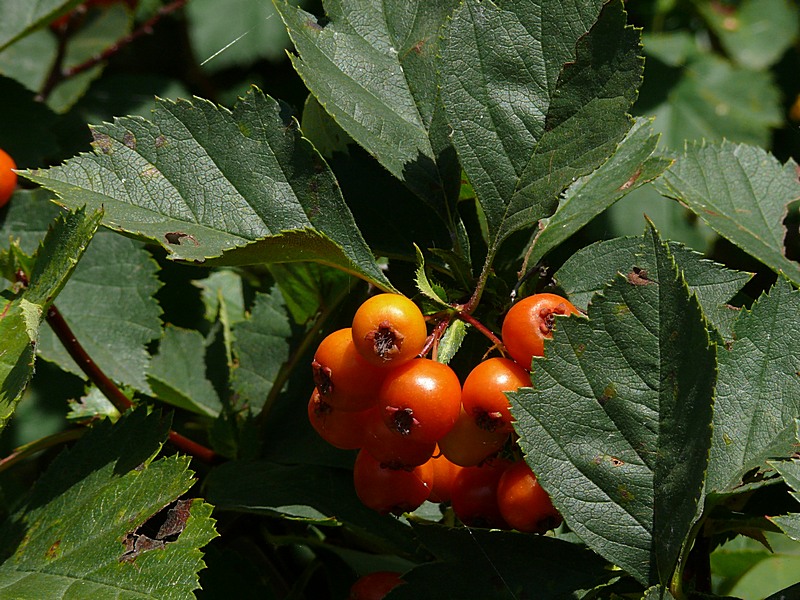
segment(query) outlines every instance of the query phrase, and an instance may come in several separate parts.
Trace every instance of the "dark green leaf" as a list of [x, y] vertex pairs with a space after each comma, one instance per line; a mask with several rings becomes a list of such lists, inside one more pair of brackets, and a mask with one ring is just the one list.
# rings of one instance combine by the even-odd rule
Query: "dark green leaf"
[[205, 340], [199, 332], [192, 330], [185, 330], [167, 325], [159, 346], [159, 350], [150, 363], [147, 378], [156, 397], [169, 404], [200, 414], [214, 417], [218, 415], [222, 407], [220, 400], [210, 381], [205, 376]]
[[723, 142], [718, 144], [688, 146], [683, 156], [670, 168], [662, 179], [664, 189], [662, 193], [685, 204], [721, 235], [777, 272], [782, 273], [796, 283], [800, 282], [800, 265], [784, 255], [785, 230], [783, 223], [788, 204], [800, 198], [800, 185], [796, 173], [797, 165], [791, 160], [783, 165], [761, 148]]
[[626, 25], [622, 2], [603, 3], [596, 0], [502, 2], [498, 4], [468, 0], [456, 11], [446, 30], [441, 59], [442, 97], [453, 132], [453, 143], [488, 221], [490, 240], [490, 259], [501, 241], [516, 230], [532, 226], [555, 211], [560, 193], [578, 178], [598, 167], [612, 153], [632, 124], [626, 112], [635, 98], [642, 72], [638, 32]]
[[533, 250], [528, 263], [534, 265], [551, 250], [577, 232], [599, 214], [628, 193], [659, 176], [670, 164], [671, 160], [655, 153], [658, 137], [653, 134], [652, 123], [643, 119], [638, 119], [609, 160], [602, 164], [597, 170], [573, 183], [566, 191], [552, 217], [540, 220], [540, 230], [534, 242]]
[[[153, 296], [161, 285], [157, 277], [157, 265], [141, 243], [106, 231], [100, 231], [60, 296], [57, 306], [78, 340], [101, 369], [114, 381], [146, 392], [150, 390], [145, 376], [149, 357], [145, 345], [161, 335], [161, 310]], [[49, 328], [42, 330], [38, 351], [43, 358], [55, 362], [67, 371], [83, 376], [83, 372], [53, 333]]]
[[719, 371], [714, 413], [713, 438], [707, 476], [707, 490], [719, 492], [732, 492], [741, 484], [742, 476], [751, 469], [764, 466], [766, 459], [787, 457], [796, 450], [797, 430], [795, 421], [800, 413], [800, 379], [797, 366], [800, 361], [800, 294], [782, 279], [768, 294], [763, 296], [748, 310], [742, 310], [734, 326], [734, 341], [730, 349], [718, 351]]
[[[576, 306], [585, 310], [594, 295], [599, 292], [620, 272], [628, 274], [636, 263], [642, 237], [625, 237], [595, 243], [577, 252], [564, 263], [555, 276], [559, 284]], [[738, 312], [728, 304], [750, 278], [750, 274], [730, 270], [677, 243], [669, 242], [669, 248], [687, 283], [691, 292], [695, 294], [703, 310], [705, 318], [713, 325], [724, 339], [729, 340], [733, 338], [733, 323]]]
[[27, 501], [0, 529], [3, 562], [0, 566], [0, 596], [34, 600], [45, 598], [116, 598], [190, 599], [198, 585], [197, 573], [203, 566], [201, 548], [215, 536], [210, 506], [197, 500], [175, 505], [174, 522], [176, 526], [171, 536], [149, 533], [149, 539], [143, 539], [145, 531], [139, 529], [147, 520], [188, 490], [193, 482], [187, 459], [179, 456], [152, 461], [167, 434], [169, 423], [139, 410], [113, 426], [107, 421], [102, 421], [69, 451], [62, 454], [39, 479]]
[[[63, 65], [65, 71], [96, 57], [130, 33], [132, 23], [129, 11], [122, 3], [116, 3], [89, 11], [86, 21], [82, 25], [70, 38], [67, 44]], [[103, 71], [103, 63], [99, 63], [90, 69], [66, 78], [54, 88], [47, 98], [47, 105], [59, 113], [65, 113], [82, 96], [91, 84]], [[44, 68], [42, 74], [44, 82], [49, 74], [49, 61], [39, 61], [39, 65]], [[52, 60], [56, 59], [55, 51]]]
[[152, 122], [139, 118], [124, 118], [93, 128], [95, 153], [75, 157], [62, 166], [25, 173], [29, 178], [58, 193], [64, 205], [104, 206], [104, 225], [159, 243], [176, 259], [222, 264], [244, 264], [312, 260], [330, 264], [361, 277], [386, 290], [392, 289], [358, 231], [332, 174], [323, 159], [299, 133], [296, 121], [284, 114], [281, 105], [254, 88], [230, 112], [201, 99], [174, 102], [157, 100]]
[[301, 127], [304, 134], [321, 154], [329, 160], [336, 152], [349, 153], [348, 146], [353, 140], [334, 120], [319, 103], [313, 95], [309, 95], [305, 103], [302, 115]]
[[402, 180], [421, 198], [436, 210], [446, 223], [451, 223], [452, 202], [456, 196], [460, 173], [451, 148], [438, 97], [435, 61], [439, 46], [439, 29], [456, 4], [455, 0], [393, 0], [377, 3], [366, 0], [327, 0], [323, 3], [329, 21], [323, 28], [315, 17], [283, 0], [273, 0], [288, 29], [299, 56], [292, 56], [293, 65], [311, 92], [342, 128], [396, 177]]
[[577, 591], [590, 589], [608, 578], [607, 564], [595, 554], [578, 545], [547, 537], [480, 529], [456, 528], [441, 525], [417, 523], [413, 529], [421, 543], [436, 556], [437, 561], [417, 567], [403, 575], [406, 585], [400, 586], [388, 597], [393, 599], [444, 598], [509, 599], [532, 598], [550, 600], [580, 597]]
[[238, 362], [232, 376], [234, 390], [241, 396], [241, 401], [255, 412], [263, 405], [279, 371], [289, 354], [288, 339], [291, 334], [285, 303], [279, 291], [275, 289], [269, 294], [258, 294], [249, 318], [233, 327], [234, 343], [234, 353]]
[[526, 458], [571, 528], [591, 548], [627, 571], [642, 584], [668, 583], [695, 518], [707, 464], [715, 374], [715, 349], [710, 343], [699, 304], [691, 294], [667, 248], [652, 229], [646, 233], [637, 260], [627, 277], [619, 276], [589, 305], [588, 320], [576, 316], [559, 320], [551, 342], [545, 344], [545, 360], [534, 360], [532, 375], [533, 389], [509, 394]]
[[356, 496], [350, 470], [304, 465], [284, 465], [263, 461], [240, 461], [228, 463], [215, 469], [207, 479], [208, 500], [221, 509], [280, 515], [290, 518], [315, 519], [326, 525], [343, 524], [383, 550], [413, 556], [419, 553], [418, 545], [413, 541], [410, 528], [394, 518], [380, 515], [364, 506]]

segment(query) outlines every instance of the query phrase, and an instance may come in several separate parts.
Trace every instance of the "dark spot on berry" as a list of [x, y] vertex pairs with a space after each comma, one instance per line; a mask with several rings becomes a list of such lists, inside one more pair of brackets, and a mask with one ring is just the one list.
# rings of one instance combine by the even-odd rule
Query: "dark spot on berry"
[[487, 431], [492, 432], [505, 425], [501, 412], [476, 411], [475, 418], [476, 425], [480, 428]]
[[323, 396], [330, 394], [334, 388], [331, 369], [322, 365], [318, 361], [314, 360], [312, 363], [312, 367], [313, 379], [319, 393]]
[[419, 425], [419, 421], [413, 416], [413, 410], [409, 408], [399, 409], [391, 407], [387, 407], [387, 411], [392, 413], [391, 420], [393, 429], [403, 436], [408, 436], [414, 428], [414, 427]]
[[393, 356], [400, 352], [403, 342], [404, 336], [398, 331], [387, 321], [382, 321], [375, 330], [369, 332], [365, 337], [366, 341], [372, 344], [375, 354], [383, 360], [387, 361], [391, 360]]

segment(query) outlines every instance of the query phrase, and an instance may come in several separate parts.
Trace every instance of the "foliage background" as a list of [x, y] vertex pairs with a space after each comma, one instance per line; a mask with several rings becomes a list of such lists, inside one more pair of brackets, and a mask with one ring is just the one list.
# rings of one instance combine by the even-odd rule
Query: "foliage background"
[[[184, 9], [161, 19], [151, 33], [116, 52], [111, 58], [53, 88], [44, 105], [32, 106], [29, 99], [44, 88], [58, 49], [53, 34], [45, 27], [0, 52], [0, 109], [5, 118], [0, 130], [0, 145], [16, 157], [20, 169], [52, 166], [90, 148], [89, 124], [100, 124], [122, 115], [150, 116], [155, 96], [172, 99], [196, 95], [230, 107], [255, 84], [282, 101], [316, 136], [313, 141], [329, 160], [368, 243], [388, 250], [404, 246], [409, 236], [435, 246], [443, 234], [426, 221], [397, 215], [392, 228], [381, 227], [369, 201], [375, 190], [406, 204], [415, 202], [401, 186], [335, 128], [327, 129], [306, 89], [284, 52], [290, 42], [280, 19], [266, 0], [190, 0]], [[300, 363], [303, 353], [278, 343], [262, 345], [262, 337], [296, 335], [316, 310], [313, 296], [332, 303], [329, 326], [345, 322], [367, 288], [346, 276], [288, 266], [248, 271], [242, 279], [224, 271], [212, 273], [169, 262], [158, 251], [146, 256], [137, 242], [102, 233], [97, 236], [57, 304], [81, 323], [79, 337], [94, 342], [93, 356], [106, 359], [116, 378], [132, 389], [145, 390], [189, 411], [177, 413], [175, 426], [194, 433], [220, 414], [219, 394], [229, 383], [221, 366], [233, 362], [231, 339], [236, 339], [239, 355], [252, 357], [252, 364], [241, 363], [234, 386], [241, 395], [275, 381], [287, 384], [288, 395], [304, 396], [305, 374], [290, 375], [261, 365], [279, 365], [291, 355]], [[653, 117], [663, 153], [682, 152], [685, 143], [698, 140], [744, 142], [768, 148], [782, 163], [800, 155], [799, 6], [788, 0], [744, 0], [740, 2], [709, 2], [702, 0], [639, 0], [626, 3], [630, 22], [643, 28], [646, 76], [633, 112]], [[733, 269], [756, 272], [742, 293], [745, 304], [773, 283], [775, 275], [714, 232], [678, 203], [665, 201], [654, 184], [644, 184], [599, 216], [548, 258], [554, 268], [591, 241], [641, 234], [644, 220], [630, 216], [647, 214], [665, 239], [678, 240]], [[73, 412], [94, 400], [54, 339], [44, 334], [35, 376], [0, 442], [3, 456], [24, 444], [55, 434], [67, 428], [65, 398], [75, 401]], [[758, 599], [800, 580], [800, 543], [770, 537], [774, 554], [752, 539], [739, 537], [715, 552], [712, 559], [716, 593]], [[279, 555], [244, 561], [254, 542], [245, 534], [253, 518], [222, 515], [219, 526], [228, 541], [211, 543], [207, 560], [235, 571], [244, 589], [265, 590], [260, 573], [279, 563], [291, 573], [286, 579], [313, 578], [303, 546], [294, 544], [292, 525], [266, 517], [265, 535]], [[117, 4], [94, 14], [65, 59], [66, 66], [80, 64], [155, 14], [162, 2], [141, 0], [134, 14]], [[56, 211], [38, 190], [24, 190], [0, 216], [0, 239], [5, 240], [24, 197], [42, 216], [38, 227], [29, 224], [21, 247], [31, 253]], [[46, 451], [33, 460], [0, 475], [3, 506], [10, 507], [55, 455]], [[123, 310], [137, 326], [112, 328], [96, 313], [79, 318], [98, 278], [107, 283], [99, 306], [127, 296], [132, 303]], [[291, 413], [272, 428], [267, 454], [279, 462], [298, 449], [288, 432], [309, 430]], [[349, 556], [343, 551], [320, 566], [334, 587], [344, 588], [354, 566], [374, 560], [368, 555]], [[256, 440], [235, 436], [224, 419], [218, 419], [210, 431], [217, 448], [228, 447], [240, 456], [255, 453]], [[800, 212], [796, 203], [786, 218], [788, 258], [800, 260]], [[304, 459], [321, 470], [347, 463], [339, 455], [312, 445]], [[133, 302], [119, 270], [136, 271], [138, 288], [155, 294], [156, 301]], [[106, 350], [122, 330], [141, 351], [123, 356]], [[414, 265], [394, 265], [392, 282], [413, 291]], [[306, 304], [281, 299], [272, 286], [277, 282], [283, 290], [298, 289]], [[104, 259], [112, 253], [134, 258], [103, 271]], [[179, 366], [186, 375], [179, 374], [169, 355], [202, 357]], [[380, 566], [405, 566], [409, 562], [397, 552], [394, 559], [381, 558]], [[316, 15], [324, 12], [319, 2], [305, 1], [302, 7]], [[205, 579], [208, 598], [223, 583]], [[187, 375], [200, 371], [207, 375], [197, 382]], [[336, 574], [334, 566], [346, 565], [346, 576]]]

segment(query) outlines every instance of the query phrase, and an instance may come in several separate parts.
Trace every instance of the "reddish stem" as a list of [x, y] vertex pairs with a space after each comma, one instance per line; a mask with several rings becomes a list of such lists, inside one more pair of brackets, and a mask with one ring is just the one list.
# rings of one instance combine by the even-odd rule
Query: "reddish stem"
[[[121, 413], [132, 407], [132, 403], [117, 386], [98, 366], [89, 355], [77, 339], [71, 329], [55, 306], [51, 305], [47, 313], [47, 321], [72, 358], [87, 376]], [[218, 457], [214, 451], [195, 442], [170, 429], [169, 440], [179, 449], [206, 462], [213, 462]]]
[[155, 15], [143, 23], [136, 29], [129, 34], [123, 37], [106, 49], [84, 62], [63, 71], [61, 76], [65, 79], [73, 76], [90, 69], [101, 62], [109, 58], [118, 52], [123, 48], [142, 36], [151, 34], [155, 25], [164, 17], [182, 8], [189, 0], [176, 0], [173, 2], [160, 8]]
[[508, 353], [501, 339], [499, 338], [490, 330], [468, 312], [464, 311], [458, 311], [457, 317], [476, 328], [480, 332], [491, 341], [492, 341], [494, 345], [504, 356]]
[[69, 68], [63, 68], [63, 62], [67, 41], [72, 29], [68, 26], [65, 30], [58, 32], [59, 42], [59, 50], [57, 58], [53, 65], [45, 83], [37, 96], [37, 100], [42, 101], [47, 99], [57, 85], [67, 79], [92, 68], [98, 64], [110, 58], [122, 49], [142, 36], [151, 34], [155, 25], [164, 17], [182, 8], [189, 0], [176, 0], [171, 3], [158, 9], [155, 15], [143, 23], [129, 34], [122, 37], [110, 46], [82, 63]]

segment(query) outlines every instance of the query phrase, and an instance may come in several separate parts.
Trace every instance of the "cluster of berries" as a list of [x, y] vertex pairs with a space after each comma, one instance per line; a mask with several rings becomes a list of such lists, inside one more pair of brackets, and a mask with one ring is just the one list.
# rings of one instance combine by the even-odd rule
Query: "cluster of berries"
[[559, 524], [561, 519], [525, 461], [513, 462], [499, 455], [503, 449], [513, 448], [513, 419], [505, 393], [531, 384], [528, 370], [534, 356], [543, 356], [543, 339], [551, 334], [555, 315], [579, 312], [565, 298], [552, 294], [537, 294], [516, 303], [504, 318], [502, 340], [511, 358], [494, 357], [482, 361], [468, 374], [462, 386], [456, 373], [447, 365], [420, 356], [428, 340], [426, 321], [419, 308], [410, 300], [397, 294], [382, 294], [369, 298], [355, 313], [351, 327], [333, 332], [320, 343], [312, 363], [315, 387], [308, 404], [309, 421], [323, 439], [340, 449], [360, 449], [354, 465], [354, 485], [361, 502], [378, 512], [398, 514], [414, 510], [427, 500], [451, 503], [455, 516], [468, 525], [515, 529], [528, 532], [543, 532]]

